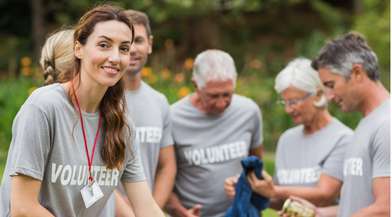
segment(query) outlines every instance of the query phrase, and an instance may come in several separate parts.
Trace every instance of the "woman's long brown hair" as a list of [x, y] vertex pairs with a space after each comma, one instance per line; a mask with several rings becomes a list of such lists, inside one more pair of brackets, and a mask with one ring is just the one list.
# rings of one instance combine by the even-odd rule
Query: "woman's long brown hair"
[[[125, 138], [130, 139], [130, 131], [126, 121], [124, 98], [124, 85], [121, 78], [114, 86], [109, 87], [99, 105], [100, 115], [102, 115], [103, 119], [104, 144], [101, 150], [101, 156], [106, 166], [111, 169], [114, 168], [120, 168], [125, 158], [125, 153], [126, 147]], [[132, 42], [134, 37], [134, 30], [128, 19], [121, 8], [119, 8], [109, 5], [102, 5], [94, 8], [83, 15], [80, 19], [77, 26], [75, 27], [74, 42], [78, 41], [81, 45], [85, 45], [89, 36], [94, 30], [95, 25], [100, 22], [115, 20], [126, 24], [132, 31]], [[77, 75], [80, 78], [81, 59], [75, 58], [75, 62], [74, 79]], [[129, 133], [129, 137], [125, 135]]]

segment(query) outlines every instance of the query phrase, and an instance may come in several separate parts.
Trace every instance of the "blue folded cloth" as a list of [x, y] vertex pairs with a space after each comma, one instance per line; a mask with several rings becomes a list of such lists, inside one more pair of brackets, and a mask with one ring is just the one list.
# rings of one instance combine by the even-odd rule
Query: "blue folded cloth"
[[225, 217], [260, 217], [261, 211], [269, 207], [269, 199], [265, 197], [252, 192], [252, 190], [246, 176], [250, 171], [255, 171], [256, 176], [260, 179], [262, 179], [262, 175], [263, 163], [258, 157], [254, 156], [249, 156], [241, 161], [243, 171], [240, 176], [236, 185], [236, 194], [232, 206], [226, 211]]

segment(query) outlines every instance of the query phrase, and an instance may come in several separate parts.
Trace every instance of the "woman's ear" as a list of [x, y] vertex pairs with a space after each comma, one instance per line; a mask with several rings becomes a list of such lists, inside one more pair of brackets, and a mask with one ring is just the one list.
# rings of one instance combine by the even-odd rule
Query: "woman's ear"
[[313, 103], [314, 106], [318, 108], [323, 108], [327, 107], [328, 103], [328, 102], [327, 98], [322, 90], [318, 90], [316, 95], [317, 97], [317, 98]]
[[76, 41], [75, 43], [74, 50], [74, 54], [76, 58], [81, 59], [82, 59], [83, 55], [83, 48], [81, 44], [79, 43], [81, 42]]
[[151, 54], [152, 53], [153, 43], [153, 37], [154, 36], [150, 35], [148, 40], [149, 48], [148, 54]]

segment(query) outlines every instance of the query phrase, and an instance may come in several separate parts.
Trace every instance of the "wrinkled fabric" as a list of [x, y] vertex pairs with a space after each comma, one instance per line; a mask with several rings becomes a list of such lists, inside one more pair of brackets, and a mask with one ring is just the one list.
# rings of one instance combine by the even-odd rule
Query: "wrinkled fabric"
[[243, 171], [240, 176], [237, 183], [235, 188], [236, 192], [234, 200], [232, 206], [226, 211], [225, 217], [260, 217], [261, 211], [269, 207], [269, 199], [265, 197], [252, 192], [252, 190], [246, 176], [250, 171], [255, 171], [256, 176], [260, 179], [262, 179], [262, 175], [263, 163], [258, 157], [254, 156], [249, 156], [241, 161]]

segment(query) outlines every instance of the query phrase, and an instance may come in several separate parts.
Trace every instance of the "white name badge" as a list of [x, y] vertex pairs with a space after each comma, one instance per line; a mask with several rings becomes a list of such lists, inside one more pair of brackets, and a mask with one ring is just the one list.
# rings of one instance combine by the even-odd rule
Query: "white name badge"
[[104, 195], [99, 186], [96, 182], [90, 183], [92, 184], [87, 185], [81, 189], [81, 192], [82, 198], [85, 204], [85, 207], [88, 208], [95, 203], [104, 196]]

